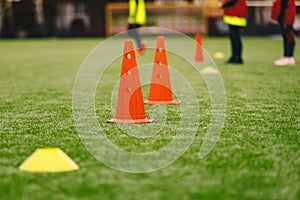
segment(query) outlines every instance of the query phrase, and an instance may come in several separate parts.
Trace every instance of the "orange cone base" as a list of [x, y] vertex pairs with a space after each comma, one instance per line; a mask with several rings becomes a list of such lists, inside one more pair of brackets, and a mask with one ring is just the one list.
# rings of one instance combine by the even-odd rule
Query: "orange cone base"
[[180, 104], [180, 101], [178, 100], [162, 101], [150, 100], [145, 100], [144, 103], [147, 104], [162, 104], [171, 105], [175, 105]]
[[151, 118], [137, 119], [120, 119], [112, 118], [114, 119], [107, 120], [104, 122], [111, 123], [133, 123], [137, 124], [150, 123], [154, 121], [155, 120]]

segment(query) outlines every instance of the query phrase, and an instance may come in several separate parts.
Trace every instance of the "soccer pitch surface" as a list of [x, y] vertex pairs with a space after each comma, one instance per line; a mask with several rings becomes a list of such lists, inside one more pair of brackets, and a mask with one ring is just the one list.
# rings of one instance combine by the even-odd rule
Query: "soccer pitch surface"
[[[93, 48], [104, 39], [26, 40], [0, 40], [0, 81], [1, 85], [0, 96], [0, 152], [1, 156], [0, 169], [0, 200], [23, 199], [78, 199], [82, 200], [101, 199], [300, 199], [300, 72], [299, 45], [296, 46], [295, 54], [297, 66], [277, 67], [272, 64], [282, 53], [282, 41], [269, 38], [247, 38], [243, 39], [245, 65], [224, 65], [225, 59], [229, 57], [230, 48], [228, 38], [204, 38], [203, 43], [205, 48], [210, 55], [220, 51], [225, 54], [225, 58], [214, 60], [220, 71], [226, 92], [226, 118], [220, 137], [211, 152], [204, 159], [199, 159], [199, 151], [210, 122], [211, 112], [210, 98], [205, 82], [192, 71], [184, 70], [186, 62], [171, 55], [167, 58], [178, 66], [172, 66], [188, 77], [197, 97], [199, 111], [197, 133], [192, 143], [182, 156], [167, 167], [148, 173], [125, 173], [111, 168], [98, 161], [85, 147], [77, 132], [74, 122], [72, 108], [73, 88], [77, 73], [84, 59]], [[162, 130], [152, 138], [146, 139], [133, 138], [121, 131], [117, 124], [105, 124], [104, 120], [111, 118], [111, 95], [120, 74], [120, 60], [117, 60], [106, 72], [98, 86], [95, 101], [95, 109], [99, 123], [111, 141], [127, 151], [139, 153], [158, 150], [170, 142], [180, 119], [180, 109], [175, 106], [169, 106], [165, 109], [166, 121]], [[78, 171], [63, 173], [32, 173], [19, 171], [18, 167], [33, 152], [40, 147], [59, 147], [81, 167]], [[153, 55], [147, 52], [138, 57], [138, 62], [153, 61]], [[147, 98], [147, 86], [143, 87], [143, 97]], [[146, 112], [151, 109], [151, 105], [145, 105]], [[195, 49], [183, 49], [192, 53]], [[172, 38], [168, 38], [168, 42], [172, 42]]]

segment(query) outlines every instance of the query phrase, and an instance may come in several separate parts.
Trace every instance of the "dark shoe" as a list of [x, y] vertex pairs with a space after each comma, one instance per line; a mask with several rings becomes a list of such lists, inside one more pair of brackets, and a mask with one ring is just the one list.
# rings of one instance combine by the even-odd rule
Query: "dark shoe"
[[243, 64], [243, 60], [241, 59], [236, 59], [232, 58], [228, 60], [228, 62], [227, 60], [225, 64]]

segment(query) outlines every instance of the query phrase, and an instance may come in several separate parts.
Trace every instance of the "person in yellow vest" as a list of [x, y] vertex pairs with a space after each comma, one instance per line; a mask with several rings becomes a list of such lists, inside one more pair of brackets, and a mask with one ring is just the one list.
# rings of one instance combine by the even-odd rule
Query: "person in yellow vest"
[[129, 35], [133, 37], [135, 41], [137, 46], [136, 55], [138, 55], [142, 54], [146, 44], [144, 41], [142, 41], [137, 29], [146, 24], [146, 8], [144, 0], [129, 0], [129, 10], [128, 27]]
[[247, 16], [247, 9], [246, 0], [226, 0], [221, 4], [221, 8], [225, 9], [224, 10], [224, 14], [223, 18], [224, 22], [228, 24], [229, 26], [229, 36], [231, 44], [232, 54], [231, 58], [225, 63], [232, 64], [241, 64], [243, 63], [242, 54], [242, 45], [240, 33], [240, 29], [246, 26], [247, 24], [246, 18]]

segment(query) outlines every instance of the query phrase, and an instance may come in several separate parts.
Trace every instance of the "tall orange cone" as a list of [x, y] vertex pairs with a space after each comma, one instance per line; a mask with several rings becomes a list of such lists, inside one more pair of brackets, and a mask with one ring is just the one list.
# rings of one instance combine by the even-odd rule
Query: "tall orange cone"
[[195, 62], [203, 62], [204, 60], [202, 45], [203, 44], [202, 41], [202, 35], [200, 34], [196, 34], [195, 38], [196, 42], [195, 57]]
[[173, 100], [170, 78], [167, 59], [165, 44], [163, 36], [158, 36], [157, 39], [155, 56], [154, 60], [152, 76], [149, 93], [148, 96], [148, 100], [145, 100], [144, 103], [149, 104], [178, 104], [181, 102], [179, 101]]
[[118, 100], [116, 110], [116, 114], [115, 118], [105, 121], [111, 123], [148, 123], [154, 120], [146, 118], [144, 107], [142, 94], [136, 59], [133, 42], [132, 40], [126, 40], [124, 46], [124, 52], [122, 60], [122, 67], [121, 71], [118, 95]]

